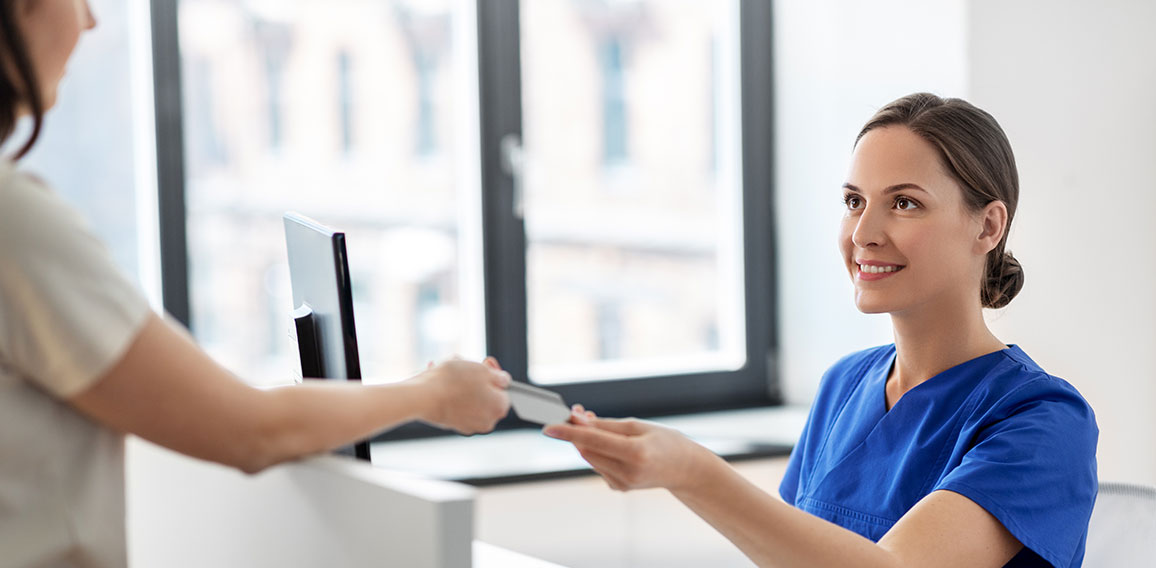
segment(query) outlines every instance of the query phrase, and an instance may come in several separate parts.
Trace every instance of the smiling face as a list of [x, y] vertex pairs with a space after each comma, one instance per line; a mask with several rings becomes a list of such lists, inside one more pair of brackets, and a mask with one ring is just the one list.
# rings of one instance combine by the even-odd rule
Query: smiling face
[[67, 64], [83, 32], [94, 27], [95, 22], [87, 0], [17, 0], [19, 23], [39, 84], [44, 109], [51, 108], [55, 103], [58, 84], [65, 74]]
[[988, 211], [972, 212], [967, 209], [959, 183], [946, 172], [936, 148], [904, 126], [887, 126], [869, 131], [858, 141], [843, 194], [846, 210], [841, 224], [840, 245], [846, 267], [853, 282], [857, 309], [865, 313], [901, 313], [927, 306], [943, 307], [945, 303], [967, 302], [979, 308], [979, 287], [986, 255], [994, 245], [988, 232], [996, 228], [1002, 236], [1003, 225], [989, 226]]

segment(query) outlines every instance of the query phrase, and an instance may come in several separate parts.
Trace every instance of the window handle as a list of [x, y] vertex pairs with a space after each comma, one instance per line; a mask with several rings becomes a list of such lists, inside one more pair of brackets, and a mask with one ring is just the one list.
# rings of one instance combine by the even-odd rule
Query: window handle
[[524, 192], [523, 188], [525, 159], [522, 143], [518, 134], [507, 134], [500, 141], [501, 166], [503, 171], [510, 176], [513, 182], [512, 213], [518, 219], [524, 219]]

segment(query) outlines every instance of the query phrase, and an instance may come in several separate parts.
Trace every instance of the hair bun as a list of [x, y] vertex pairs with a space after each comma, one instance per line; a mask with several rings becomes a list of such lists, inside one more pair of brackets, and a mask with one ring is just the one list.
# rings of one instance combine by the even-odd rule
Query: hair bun
[[981, 299], [984, 307], [996, 309], [1006, 306], [1022, 289], [1024, 281], [1024, 271], [1018, 260], [1009, 252], [1004, 252], [993, 264], [989, 265], [987, 278], [981, 294]]

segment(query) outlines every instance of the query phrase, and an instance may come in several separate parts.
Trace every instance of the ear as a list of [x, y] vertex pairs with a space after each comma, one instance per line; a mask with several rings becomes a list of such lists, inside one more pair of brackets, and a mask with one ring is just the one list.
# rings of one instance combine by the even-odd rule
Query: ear
[[976, 253], [986, 254], [995, 248], [1003, 238], [1006, 230], [1008, 215], [1006, 204], [1001, 201], [997, 200], [987, 204], [980, 213], [979, 219], [981, 230], [975, 241]]

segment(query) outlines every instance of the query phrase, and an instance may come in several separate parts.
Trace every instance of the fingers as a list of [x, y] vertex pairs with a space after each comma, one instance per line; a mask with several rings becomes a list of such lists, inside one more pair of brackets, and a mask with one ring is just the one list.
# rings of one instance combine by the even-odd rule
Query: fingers
[[625, 419], [614, 419], [594, 418], [588, 422], [596, 428], [609, 432], [620, 434], [627, 436], [638, 436], [643, 434], [650, 430], [652, 426], [645, 422], [633, 418]]
[[571, 442], [581, 449], [589, 449], [608, 456], [624, 456], [631, 455], [634, 451], [632, 440], [619, 434], [593, 428], [567, 424], [554, 424], [544, 428], [543, 433], [547, 436]]
[[442, 387], [445, 399], [439, 406], [441, 410], [434, 421], [467, 435], [492, 431], [498, 422], [509, 413], [510, 403], [506, 390], [511, 380], [509, 373], [500, 369], [496, 359], [488, 358], [479, 363], [453, 358], [443, 363], [433, 377]]
[[580, 404], [574, 404], [571, 409], [571, 414], [569, 419], [569, 423], [583, 425], [591, 425], [596, 417], [595, 413], [584, 409], [584, 407]]
[[508, 387], [511, 380], [511, 377], [508, 372], [504, 371], [496, 358], [488, 355], [481, 363], [496, 373], [492, 373], [493, 379], [493, 384], [498, 387], [504, 389]]
[[511, 375], [505, 371], [492, 371], [491, 373], [493, 385], [503, 390], [508, 388], [512, 380]]
[[584, 425], [590, 425], [593, 417], [593, 413], [583, 410], [581, 405], [574, 405], [571, 410], [571, 413], [568, 421], [573, 424]]

